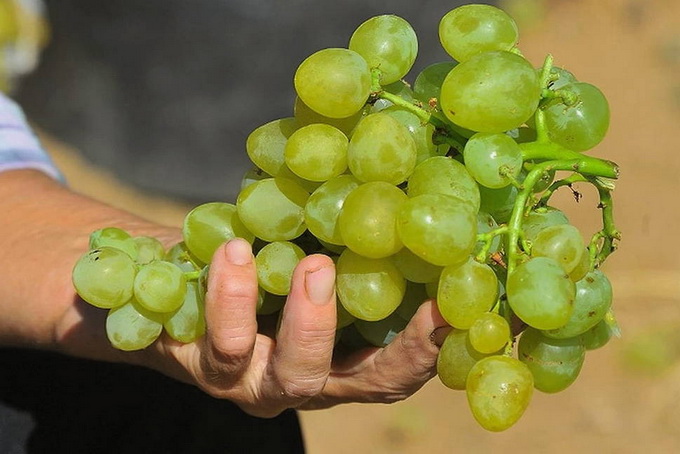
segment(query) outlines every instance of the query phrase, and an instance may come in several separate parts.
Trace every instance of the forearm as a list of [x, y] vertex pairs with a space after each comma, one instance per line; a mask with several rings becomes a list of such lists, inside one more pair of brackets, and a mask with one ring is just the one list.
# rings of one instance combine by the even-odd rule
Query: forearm
[[149, 235], [157, 237], [168, 245], [179, 240], [179, 233], [174, 229], [159, 226], [107, 205], [69, 191], [42, 173], [30, 169], [0, 173], [0, 250], [4, 252], [0, 264], [2, 280], [0, 287], [0, 344], [57, 350], [68, 354], [96, 359], [135, 361], [135, 355], [123, 355], [108, 344], [103, 327], [105, 312], [83, 303], [76, 295], [70, 277], [73, 264], [88, 248], [88, 236], [94, 230], [108, 226], [116, 226], [124, 229], [133, 235]]

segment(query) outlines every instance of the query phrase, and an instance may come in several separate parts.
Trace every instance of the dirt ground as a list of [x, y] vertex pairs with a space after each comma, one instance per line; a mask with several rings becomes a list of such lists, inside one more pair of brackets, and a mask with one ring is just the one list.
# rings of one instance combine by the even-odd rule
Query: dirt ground
[[[502, 434], [491, 434], [478, 427], [469, 413], [464, 393], [450, 391], [434, 379], [412, 398], [394, 405], [346, 405], [328, 410], [302, 413], [302, 420], [309, 453], [401, 453], [498, 452], [505, 450], [532, 452], [664, 453], [680, 452], [680, 362], [670, 343], [674, 338], [656, 337], [664, 349], [663, 365], [652, 373], [634, 365], [622, 355], [644, 333], [662, 326], [680, 331], [680, 262], [676, 237], [679, 233], [680, 151], [675, 128], [680, 126], [680, 1], [674, 0], [556, 0], [547, 2], [543, 20], [522, 29], [520, 48], [538, 66], [547, 52], [554, 54], [556, 63], [572, 71], [581, 80], [601, 86], [611, 104], [612, 122], [608, 138], [592, 153], [616, 161], [623, 172], [615, 192], [617, 225], [625, 237], [620, 248], [604, 267], [613, 282], [615, 297], [614, 306], [625, 337], [589, 354], [579, 380], [567, 390], [554, 396], [537, 392], [522, 421]], [[122, 185], [105, 172], [91, 167], [67, 146], [46, 138], [56, 160], [75, 189], [158, 221], [177, 226], [190, 206], [157, 197], [145, 195]], [[586, 189], [584, 199], [578, 205], [565, 193], [558, 204], [570, 214], [573, 223], [592, 233], [597, 225], [596, 195]], [[531, 4], [530, 0], [516, 0], [514, 4]]]

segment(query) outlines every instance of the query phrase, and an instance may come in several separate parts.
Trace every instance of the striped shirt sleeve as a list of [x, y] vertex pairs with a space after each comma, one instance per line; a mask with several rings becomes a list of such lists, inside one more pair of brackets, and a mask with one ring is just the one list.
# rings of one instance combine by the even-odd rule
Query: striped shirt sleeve
[[0, 93], [0, 172], [19, 169], [32, 169], [39, 170], [60, 181], [64, 182], [63, 176], [55, 166], [28, 124], [21, 108], [4, 94]]

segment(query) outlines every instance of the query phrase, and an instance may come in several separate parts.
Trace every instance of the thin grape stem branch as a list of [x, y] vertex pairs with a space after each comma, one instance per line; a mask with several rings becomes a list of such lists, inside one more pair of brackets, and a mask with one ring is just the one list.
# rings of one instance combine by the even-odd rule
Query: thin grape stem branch
[[200, 276], [201, 271], [193, 271], [189, 272], [185, 272], [184, 274], [185, 280], [190, 281], [198, 280]]
[[499, 235], [505, 234], [509, 230], [505, 225], [498, 228], [492, 230], [488, 232], [477, 235], [477, 242], [484, 242], [479, 252], [475, 258], [478, 262], [482, 263], [486, 263], [488, 259], [490, 249], [494, 238]]
[[595, 266], [599, 266], [605, 261], [608, 256], [616, 250], [616, 246], [615, 241], [621, 240], [621, 234], [615, 226], [613, 212], [613, 199], [611, 195], [611, 191], [606, 187], [597, 179], [592, 179], [591, 181], [597, 189], [600, 198], [600, 202], [598, 206], [602, 211], [603, 228], [602, 231], [603, 236], [602, 245], [597, 255], [596, 259]]

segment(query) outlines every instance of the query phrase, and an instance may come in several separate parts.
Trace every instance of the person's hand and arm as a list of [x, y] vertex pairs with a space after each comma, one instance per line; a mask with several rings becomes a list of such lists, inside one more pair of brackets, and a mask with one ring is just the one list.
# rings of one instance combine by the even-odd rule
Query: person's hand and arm
[[210, 395], [232, 401], [250, 414], [266, 417], [274, 416], [287, 408], [323, 408], [346, 402], [393, 402], [408, 397], [434, 375], [438, 349], [433, 340], [433, 332], [445, 324], [432, 301], [424, 303], [405, 330], [388, 347], [363, 350], [341, 360], [332, 358], [336, 324], [333, 263], [328, 257], [317, 255], [307, 257], [297, 267], [279, 331], [275, 339], [257, 332], [255, 309], [257, 301], [257, 281], [252, 251], [245, 241], [236, 239], [217, 249], [212, 264], [206, 299], [207, 334], [194, 343], [181, 344], [164, 335], [147, 349], [136, 352], [121, 352], [110, 346], [104, 330], [105, 311], [89, 306], [77, 296], [71, 282], [71, 270], [78, 258], [87, 251], [90, 231], [109, 226], [121, 227], [133, 235], [149, 235], [161, 239], [167, 248], [181, 239], [177, 229], [160, 226], [72, 192], [43, 172], [28, 169], [0, 172], [0, 249], [4, 253], [0, 265], [0, 345], [54, 350], [69, 355], [99, 360], [130, 363], [152, 368], [177, 379], [196, 385]]

